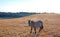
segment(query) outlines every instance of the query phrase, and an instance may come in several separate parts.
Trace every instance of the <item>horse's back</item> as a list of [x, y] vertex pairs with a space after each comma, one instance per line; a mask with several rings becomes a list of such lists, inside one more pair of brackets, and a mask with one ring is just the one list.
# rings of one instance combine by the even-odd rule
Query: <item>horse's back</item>
[[39, 27], [43, 25], [43, 22], [41, 21], [39, 21], [35, 23], [36, 27]]
[[43, 25], [43, 22], [42, 21], [38, 21], [37, 24], [39, 25]]
[[43, 26], [43, 22], [39, 20], [39, 21], [36, 22], [32, 21], [31, 20], [30, 26], [33, 27], [39, 27]]

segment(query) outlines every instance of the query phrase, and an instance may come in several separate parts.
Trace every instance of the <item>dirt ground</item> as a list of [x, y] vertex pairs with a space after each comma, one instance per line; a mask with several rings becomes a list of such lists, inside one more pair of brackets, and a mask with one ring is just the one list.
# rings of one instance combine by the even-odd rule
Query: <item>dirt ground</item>
[[[35, 14], [33, 15], [20, 18], [8, 19], [0, 19], [0, 37], [60, 37], [60, 14]], [[38, 29], [37, 28], [37, 33], [35, 35], [34, 33], [34, 29], [32, 34], [30, 34], [30, 27], [28, 25], [28, 20], [39, 21], [37, 20], [42, 20], [43, 22], [43, 26], [44, 26], [43, 30], [39, 33], [38, 34]]]

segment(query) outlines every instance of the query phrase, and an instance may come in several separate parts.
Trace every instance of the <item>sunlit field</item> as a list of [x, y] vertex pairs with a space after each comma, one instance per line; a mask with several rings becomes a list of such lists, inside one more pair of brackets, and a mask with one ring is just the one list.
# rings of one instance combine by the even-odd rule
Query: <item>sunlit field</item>
[[[20, 18], [6, 19], [0, 19], [0, 37], [60, 37], [60, 14], [36, 14], [32, 15]], [[32, 34], [30, 34], [30, 27], [28, 25], [28, 20], [39, 21], [37, 20], [42, 20], [43, 21], [43, 25], [44, 27], [43, 29], [39, 34], [37, 29], [37, 31], [36, 35], [35, 33], [34, 35], [34, 29]]]

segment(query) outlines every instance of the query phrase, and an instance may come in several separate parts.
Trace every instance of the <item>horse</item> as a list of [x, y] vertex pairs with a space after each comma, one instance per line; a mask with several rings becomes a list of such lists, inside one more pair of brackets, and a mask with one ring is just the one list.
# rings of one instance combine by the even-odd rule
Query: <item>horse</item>
[[39, 33], [43, 28], [43, 22], [40, 20], [36, 22], [29, 20], [28, 19], [28, 23], [31, 28], [30, 34], [31, 32], [32, 34], [32, 32], [33, 27], [36, 34], [36, 29], [39, 28]]

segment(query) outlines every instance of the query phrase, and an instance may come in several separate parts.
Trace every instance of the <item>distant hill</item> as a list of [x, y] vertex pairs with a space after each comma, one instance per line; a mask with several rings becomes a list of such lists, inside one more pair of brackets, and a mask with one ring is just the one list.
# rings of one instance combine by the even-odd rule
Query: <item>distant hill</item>
[[18, 12], [20, 13], [16, 12], [18, 13], [7, 12], [9, 13], [4, 12], [0, 12], [0, 18], [17, 18], [27, 16], [34, 14], [35, 14], [37, 13], [33, 13], [23, 12]]

